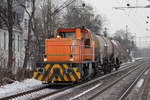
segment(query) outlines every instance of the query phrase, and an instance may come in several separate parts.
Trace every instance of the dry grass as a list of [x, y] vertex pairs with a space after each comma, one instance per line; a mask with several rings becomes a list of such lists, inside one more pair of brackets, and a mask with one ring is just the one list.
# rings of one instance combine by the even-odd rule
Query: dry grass
[[22, 69], [24, 68], [19, 68], [15, 76], [15, 78], [18, 82], [19, 81], [23, 80], [27, 78], [31, 78], [33, 74], [32, 75], [33, 71], [25, 69], [27, 70]]
[[0, 85], [8, 84], [12, 83], [15, 79], [13, 78], [15, 77], [9, 69], [4, 68], [0, 68]]
[[6, 68], [1, 68], [0, 66], [0, 86], [3, 85], [13, 83], [15, 81], [21, 81], [27, 78], [31, 78], [32, 76], [33, 71], [27, 70], [22, 69], [24, 68], [19, 68], [16, 74], [14, 74], [9, 70]]

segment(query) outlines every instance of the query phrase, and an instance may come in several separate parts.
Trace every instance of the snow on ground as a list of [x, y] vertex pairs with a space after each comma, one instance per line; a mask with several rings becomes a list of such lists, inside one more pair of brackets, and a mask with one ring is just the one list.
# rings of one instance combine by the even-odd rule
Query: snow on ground
[[132, 61], [129, 61], [121, 64], [121, 67], [125, 67], [130, 64], [136, 61], [144, 59], [141, 57], [137, 58], [133, 58]]
[[21, 82], [15, 81], [14, 83], [5, 85], [4, 86], [0, 86], [0, 99], [2, 97], [9, 96], [10, 95], [19, 93], [25, 91], [37, 88], [43, 86], [41, 82], [34, 79], [27, 79]]
[[144, 81], [144, 79], [141, 79], [137, 82], [136, 87], [136, 91], [140, 91], [139, 90], [142, 85]]

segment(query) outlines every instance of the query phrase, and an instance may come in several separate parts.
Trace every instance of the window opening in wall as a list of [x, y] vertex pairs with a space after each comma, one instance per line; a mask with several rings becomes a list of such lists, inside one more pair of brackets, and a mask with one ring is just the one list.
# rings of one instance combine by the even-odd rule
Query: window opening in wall
[[31, 7], [30, 6], [30, 1], [27, 1], [27, 8]]
[[6, 67], [6, 60], [4, 58], [4, 65], [3, 63], [4, 66], [2, 67]]
[[18, 60], [18, 68], [19, 66], [19, 58]]
[[27, 31], [27, 19], [24, 19], [24, 27]]
[[14, 36], [14, 52], [15, 50], [15, 34]]
[[6, 32], [4, 32], [4, 50], [6, 50]]
[[19, 34], [18, 36], [18, 53], [19, 51]]

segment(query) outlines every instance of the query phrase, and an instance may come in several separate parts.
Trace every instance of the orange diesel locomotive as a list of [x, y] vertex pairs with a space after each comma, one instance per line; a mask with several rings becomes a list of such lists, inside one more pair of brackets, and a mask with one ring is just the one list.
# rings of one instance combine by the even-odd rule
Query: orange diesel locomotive
[[110, 72], [114, 68], [118, 69], [120, 65], [120, 61], [119, 59], [121, 51], [120, 49], [120, 45], [117, 41], [113, 40], [113, 41], [103, 36], [99, 35], [91, 34], [87, 29], [83, 28], [61, 28], [56, 31], [55, 37], [51, 38], [47, 38], [45, 41], [45, 53], [43, 57], [44, 57], [42, 62], [38, 62], [37, 65], [36, 71], [34, 73], [33, 77], [38, 80], [50, 83], [55, 83], [62, 82], [60, 83], [69, 82], [78, 82], [89, 78], [94, 76], [100, 70], [104, 71], [104, 73]]

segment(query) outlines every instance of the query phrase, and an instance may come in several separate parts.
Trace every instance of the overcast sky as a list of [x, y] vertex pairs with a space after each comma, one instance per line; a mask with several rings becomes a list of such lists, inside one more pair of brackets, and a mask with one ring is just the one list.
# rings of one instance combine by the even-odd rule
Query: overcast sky
[[[127, 24], [128, 26], [128, 30], [133, 33], [136, 34], [137, 39], [136, 39], [138, 46], [142, 45], [143, 46], [150, 46], [150, 22], [149, 24], [146, 24], [147, 18], [147, 16], [150, 16], [150, 8], [148, 9], [129, 9], [117, 10], [112, 7], [125, 7], [127, 3], [130, 3], [131, 6], [141, 6], [150, 5], [150, 1], [146, 0], [84, 0], [85, 2], [91, 4], [94, 8], [95, 13], [97, 13], [101, 15], [105, 18], [106, 21], [104, 25], [109, 29], [109, 34], [114, 33], [116, 30], [123, 29], [125, 30]], [[149, 31], [146, 31], [147, 27], [149, 30]], [[145, 41], [143, 42], [139, 43], [141, 42], [139, 41]], [[148, 36], [149, 38], [147, 38]]]

